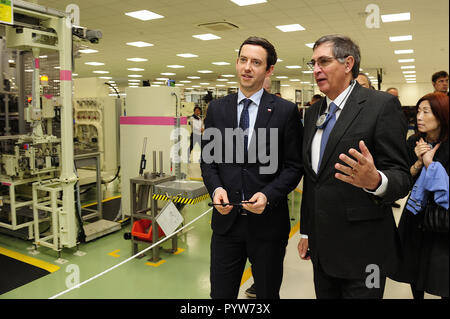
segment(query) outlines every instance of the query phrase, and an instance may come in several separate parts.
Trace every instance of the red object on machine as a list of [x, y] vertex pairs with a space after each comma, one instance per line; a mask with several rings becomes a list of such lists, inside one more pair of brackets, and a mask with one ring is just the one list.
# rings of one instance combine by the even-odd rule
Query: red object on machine
[[[144, 241], [152, 242], [153, 236], [152, 221], [147, 219], [140, 219], [142, 220], [138, 220], [133, 223], [132, 231], [131, 232], [132, 236], [136, 237]], [[158, 238], [161, 238], [165, 236], [165, 234], [162, 229], [158, 225]]]

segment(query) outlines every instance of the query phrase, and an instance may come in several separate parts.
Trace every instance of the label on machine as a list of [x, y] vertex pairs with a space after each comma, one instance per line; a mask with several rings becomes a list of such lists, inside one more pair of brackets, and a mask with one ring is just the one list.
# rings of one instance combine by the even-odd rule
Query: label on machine
[[173, 203], [174, 202], [168, 202], [163, 208], [160, 213], [156, 216], [156, 220], [158, 224], [167, 236], [168, 236], [174, 232], [184, 220], [183, 217]]

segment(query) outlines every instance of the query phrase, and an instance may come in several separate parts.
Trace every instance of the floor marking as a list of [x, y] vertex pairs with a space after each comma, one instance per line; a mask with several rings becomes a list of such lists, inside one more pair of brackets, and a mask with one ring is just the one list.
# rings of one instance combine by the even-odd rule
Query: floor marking
[[[102, 204], [103, 203], [116, 199], [121, 198], [121, 195], [117, 195], [119, 196], [116, 196], [102, 200]], [[82, 205], [82, 208], [86, 208], [92, 206], [97, 205], [98, 202], [94, 202], [94, 203], [84, 205], [83, 207]]]
[[150, 262], [145, 263], [145, 265], [151, 266], [154, 267], [158, 267], [167, 261], [165, 260], [160, 260], [160, 261], [156, 263]]
[[0, 254], [2, 254], [11, 258], [27, 263], [42, 269], [46, 270], [51, 273], [55, 272], [61, 268], [57, 266], [41, 260], [25, 255], [16, 252], [0, 247]]
[[176, 252], [172, 253], [176, 255], [177, 255], [185, 251], [185, 249], [179, 248], [178, 248]]
[[113, 257], [116, 257], [117, 258], [121, 256], [116, 253], [120, 252], [120, 249], [117, 250], [114, 250], [114, 251], [107, 254]]

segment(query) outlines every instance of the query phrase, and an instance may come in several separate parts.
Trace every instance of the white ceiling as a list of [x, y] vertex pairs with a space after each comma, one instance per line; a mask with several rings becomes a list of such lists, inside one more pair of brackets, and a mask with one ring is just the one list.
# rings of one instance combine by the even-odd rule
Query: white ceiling
[[[311, 58], [312, 50], [304, 45], [326, 34], [343, 34], [351, 37], [360, 46], [362, 57], [361, 67], [372, 75], [376, 75], [375, 68], [383, 68], [383, 83], [405, 83], [398, 58], [414, 58], [416, 68], [417, 82], [430, 82], [432, 73], [441, 70], [449, 70], [449, 0], [380, 0], [374, 1], [344, 0], [269, 0], [265, 3], [241, 7], [228, 0], [38, 0], [38, 4], [63, 11], [68, 4], [75, 3], [80, 7], [81, 15], [80, 24], [90, 29], [100, 29], [104, 35], [99, 44], [87, 44], [100, 52], [92, 54], [84, 54], [76, 60], [75, 71], [79, 77], [102, 76], [91, 72], [95, 70], [106, 70], [123, 89], [130, 74], [143, 74], [142, 80], [153, 80], [165, 72], [172, 72], [177, 74], [169, 77], [177, 81], [188, 80], [186, 76], [200, 76], [201, 80], [194, 80], [185, 86], [206, 82], [213, 86], [224, 83], [216, 81], [222, 74], [235, 74], [236, 50], [247, 37], [255, 35], [265, 37], [275, 45], [279, 58], [283, 60], [275, 66], [275, 76], [287, 76], [291, 79], [305, 79], [312, 76], [302, 74], [300, 69], [287, 69], [288, 65], [302, 65]], [[365, 9], [371, 3], [378, 5], [382, 14], [411, 12], [411, 21], [380, 23], [380, 28], [367, 29]], [[144, 9], [163, 15], [162, 19], [142, 21], [129, 17], [124, 13]], [[236, 25], [238, 29], [213, 32], [197, 25], [220, 21], [226, 21]], [[275, 26], [298, 23], [307, 30], [285, 33], [279, 30]], [[191, 37], [202, 33], [213, 33], [220, 36], [220, 40], [204, 41]], [[390, 42], [388, 36], [412, 35], [413, 41]], [[152, 42], [153, 47], [137, 48], [125, 44], [134, 41]], [[395, 49], [414, 49], [414, 54], [394, 55]], [[199, 58], [178, 58], [179, 53], [195, 53]], [[134, 57], [148, 58], [148, 62], [130, 62], [125, 59]], [[83, 64], [90, 61], [101, 62], [106, 65], [98, 67]], [[166, 66], [175, 64], [184, 65], [182, 69], [171, 69]], [[127, 71], [131, 67], [145, 68], [143, 72]], [[223, 61], [231, 64], [226, 66], [218, 66], [211, 63]], [[197, 70], [213, 70], [212, 74], [199, 74]]]

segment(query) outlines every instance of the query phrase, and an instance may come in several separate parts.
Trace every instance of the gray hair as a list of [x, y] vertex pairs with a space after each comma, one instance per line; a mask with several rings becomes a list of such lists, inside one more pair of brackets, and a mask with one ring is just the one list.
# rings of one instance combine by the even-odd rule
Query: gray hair
[[314, 50], [323, 43], [330, 42], [333, 44], [333, 52], [334, 56], [340, 63], [344, 63], [344, 59], [349, 56], [353, 57], [355, 62], [352, 70], [352, 74], [353, 78], [358, 78], [361, 60], [360, 50], [358, 45], [352, 41], [349, 37], [341, 35], [326, 35], [318, 39], [315, 43], [313, 49]]

